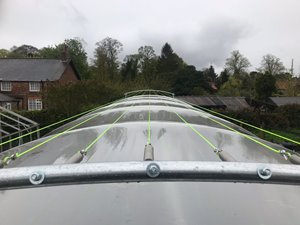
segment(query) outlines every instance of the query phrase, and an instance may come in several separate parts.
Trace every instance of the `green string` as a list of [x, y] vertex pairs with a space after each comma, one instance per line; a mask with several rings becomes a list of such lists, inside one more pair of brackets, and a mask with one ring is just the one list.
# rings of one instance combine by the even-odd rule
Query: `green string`
[[90, 148], [104, 136], [118, 121], [127, 113], [132, 106], [132, 105], [127, 109], [129, 110], [127, 110], [120, 115], [114, 122], [109, 125], [109, 127], [108, 127], [98, 136], [86, 147], [82, 153], [87, 153]]
[[22, 152], [23, 153], [17, 153], [16, 157], [18, 158], [26, 154], [43, 145], [60, 136], [77, 127], [91, 120], [100, 115], [100, 114], [101, 113], [97, 114], [73, 126], [62, 132], [55, 135], [40, 143], [32, 147], [27, 150]]
[[214, 150], [218, 148], [211, 142], [202, 134], [197, 130], [189, 123], [181, 116], [176, 112], [174, 110], [170, 110], [174, 113], [190, 128], [200, 137]]
[[225, 115], [221, 113], [216, 112], [212, 110], [210, 110], [200, 106], [195, 106], [198, 107], [204, 110], [215, 114], [223, 117], [224, 118], [230, 119], [230, 120], [238, 122], [245, 125], [253, 128], [264, 132], [272, 135], [283, 139], [294, 143], [300, 145], [300, 142], [297, 141], [286, 137], [272, 132], [255, 126], [248, 123], [242, 121]]
[[[6, 164], [8, 160], [12, 159], [13, 158], [18, 158], [28, 153], [45, 144], [56, 138], [57, 138], [62, 135], [75, 128], [91, 120], [100, 115], [101, 115], [101, 112], [100, 112], [96, 114], [75, 125], [71, 127], [66, 130], [55, 135], [40, 143], [26, 150], [21, 153], [16, 153], [10, 156], [6, 157], [3, 159], [3, 163]], [[109, 108], [113, 108], [115, 105], [112, 104]]]
[[93, 111], [100, 109], [106, 106], [114, 103], [118, 101], [120, 100], [118, 100], [116, 101], [111, 102], [86, 111], [70, 117], [54, 123], [41, 128], [31, 132], [25, 134], [9, 140], [4, 142], [0, 143], [0, 146], [22, 138], [27, 136], [38, 132], [54, 126], [70, 120]]
[[[210, 117], [206, 117], [210, 120], [230, 130], [235, 132], [236, 133], [237, 133], [242, 136], [268, 149], [276, 153], [281, 154], [281, 151], [271, 147], [261, 142], [246, 134], [240, 132], [235, 129], [230, 127], [225, 124]], [[203, 115], [203, 113], [196, 110], [197, 113]], [[194, 110], [196, 109], [193, 108], [189, 108]], [[289, 157], [290, 155], [290, 153], [286, 153], [288, 154]]]

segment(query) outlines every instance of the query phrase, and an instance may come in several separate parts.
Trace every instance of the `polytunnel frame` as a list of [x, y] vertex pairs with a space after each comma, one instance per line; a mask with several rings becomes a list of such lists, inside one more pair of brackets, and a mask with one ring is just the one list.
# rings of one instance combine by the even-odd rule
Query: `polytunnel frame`
[[[138, 161], [102, 163], [89, 163], [79, 164], [81, 160], [76, 163], [70, 164], [28, 167], [10, 168], [0, 169], [0, 189], [11, 189], [37, 187], [78, 184], [107, 183], [168, 181], [217, 182], [231, 182], [254, 183], [286, 184], [289, 185], [300, 185], [300, 165], [271, 164], [234, 162], [214, 162], [192, 161], [154, 161], [154, 157], [151, 161]], [[133, 100], [142, 99], [146, 97], [151, 97], [150, 92], [155, 94], [155, 90], [144, 90], [139, 96], [140, 91], [126, 100], [127, 102]], [[160, 96], [161, 100], [165, 100], [176, 103], [180, 105], [190, 105], [176, 99], [158, 95], [154, 96]], [[149, 122], [148, 127], [150, 127], [150, 101], [149, 104]], [[115, 104], [122, 104], [125, 99], [118, 101]], [[149, 95], [142, 95], [148, 91]], [[187, 107], [185, 109], [192, 109]]]
[[272, 164], [229, 162], [175, 161], [135, 161], [132, 162], [92, 163], [42, 166], [4, 169], [0, 170], [0, 189], [4, 190], [11, 189], [66, 185], [83, 184], [106, 183], [152, 182], [165, 182], [169, 181], [186, 182], [227, 182], [250, 183], [280, 184], [295, 185], [300, 185], [300, 166], [294, 165]]

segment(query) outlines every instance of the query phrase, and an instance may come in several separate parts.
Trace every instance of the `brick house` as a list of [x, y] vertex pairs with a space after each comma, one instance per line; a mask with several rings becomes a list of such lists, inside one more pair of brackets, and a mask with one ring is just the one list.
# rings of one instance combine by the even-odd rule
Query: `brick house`
[[7, 99], [11, 101], [7, 102], [3, 101], [0, 103], [8, 109], [27, 110], [40, 110], [44, 108], [42, 99], [43, 95], [43, 90], [44, 92], [50, 83], [65, 84], [72, 82], [76, 82], [80, 80], [80, 77], [71, 59], [66, 61], [54, 59], [39, 59], [35, 58], [15, 59], [5, 59], [0, 59], [0, 92], [2, 99]]

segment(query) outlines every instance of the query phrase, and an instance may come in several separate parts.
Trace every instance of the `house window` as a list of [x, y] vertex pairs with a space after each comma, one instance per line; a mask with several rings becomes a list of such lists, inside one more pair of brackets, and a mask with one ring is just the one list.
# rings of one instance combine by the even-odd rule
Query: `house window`
[[42, 110], [42, 100], [40, 99], [29, 99], [28, 102], [28, 110], [31, 111], [38, 110]]
[[34, 92], [39, 92], [40, 90], [40, 82], [29, 82], [29, 91]]
[[7, 81], [3, 81], [5, 82], [1, 82], [1, 91], [11, 91], [11, 82]]
[[11, 103], [4, 103], [4, 106], [2, 106], [6, 109], [11, 110]]

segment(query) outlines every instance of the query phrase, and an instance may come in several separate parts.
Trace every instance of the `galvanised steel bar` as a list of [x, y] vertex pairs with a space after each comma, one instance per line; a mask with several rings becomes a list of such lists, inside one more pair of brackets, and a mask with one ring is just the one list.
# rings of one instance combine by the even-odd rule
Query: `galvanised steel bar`
[[10, 189], [52, 186], [78, 184], [107, 183], [138, 182], [176, 181], [209, 182], [232, 182], [255, 183], [281, 184], [294, 185], [300, 185], [300, 166], [296, 165], [280, 164], [244, 163], [236, 162], [213, 162], [191, 161], [136, 161], [132, 162], [93, 163], [70, 164], [56, 165], [29, 167], [25, 167], [5, 169], [0, 169], [0, 189]]

